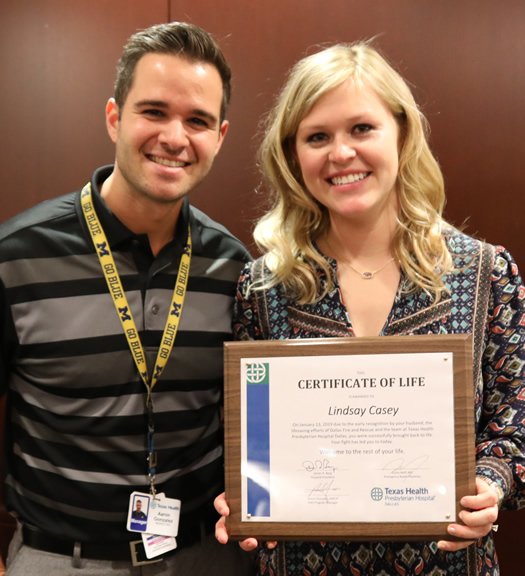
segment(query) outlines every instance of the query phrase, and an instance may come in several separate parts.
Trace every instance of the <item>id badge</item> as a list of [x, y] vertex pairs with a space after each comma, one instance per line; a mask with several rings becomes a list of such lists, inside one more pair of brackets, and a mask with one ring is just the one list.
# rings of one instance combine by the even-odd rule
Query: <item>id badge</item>
[[150, 494], [137, 492], [133, 492], [130, 497], [128, 512], [127, 528], [129, 531], [147, 533], [148, 518], [151, 500], [154, 498]]
[[176, 548], [177, 546], [175, 537], [146, 534], [142, 534], [142, 538], [145, 552], [147, 558], [151, 559]]
[[176, 537], [178, 533], [181, 500], [175, 499], [160, 497], [151, 500], [150, 510], [147, 527], [147, 533], [156, 535]]
[[135, 532], [140, 532], [144, 534], [177, 537], [179, 521], [181, 501], [176, 499], [165, 498], [163, 494], [159, 494], [154, 498], [149, 494], [137, 492], [133, 492], [130, 497], [128, 515], [127, 530]]

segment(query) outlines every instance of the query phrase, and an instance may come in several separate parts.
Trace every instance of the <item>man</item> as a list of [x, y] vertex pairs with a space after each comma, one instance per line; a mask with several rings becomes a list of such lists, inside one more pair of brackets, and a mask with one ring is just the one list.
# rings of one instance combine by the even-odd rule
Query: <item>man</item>
[[142, 504], [141, 500], [137, 500], [135, 509], [132, 513], [132, 518], [137, 519], [146, 519], [146, 515], [142, 510]]
[[[216, 518], [212, 499], [223, 490], [222, 432], [219, 413], [222, 393], [222, 342], [231, 338], [230, 315], [238, 274], [249, 255], [243, 245], [223, 228], [189, 205], [186, 197], [207, 174], [227, 132], [228, 122], [224, 118], [230, 94], [230, 69], [218, 47], [206, 32], [190, 24], [173, 23], [152, 27], [131, 37], [119, 62], [115, 94], [106, 107], [107, 130], [116, 147], [116, 165], [97, 169], [83, 190], [43, 203], [0, 226], [0, 291], [2, 319], [1, 383], [8, 395], [4, 449], [5, 504], [18, 518], [18, 528], [8, 555], [9, 576], [80, 573], [86, 575], [124, 574], [231, 575], [252, 573], [249, 560], [235, 544], [225, 554], [212, 535]], [[148, 530], [177, 547], [152, 559], [158, 563], [134, 565], [146, 561], [140, 533], [129, 531], [130, 507], [137, 495], [149, 497], [156, 512], [167, 510], [168, 535], [161, 522]]]

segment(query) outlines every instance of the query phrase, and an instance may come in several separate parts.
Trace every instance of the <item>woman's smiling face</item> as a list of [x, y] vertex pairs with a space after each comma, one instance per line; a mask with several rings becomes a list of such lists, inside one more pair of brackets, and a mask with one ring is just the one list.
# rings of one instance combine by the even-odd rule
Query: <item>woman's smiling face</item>
[[349, 79], [319, 98], [307, 116], [300, 122], [295, 139], [294, 152], [300, 166], [305, 186], [315, 199], [328, 209], [332, 223], [340, 219], [378, 222], [384, 217], [390, 218], [398, 212], [395, 188], [399, 165], [399, 125], [386, 105], [372, 89], [356, 85], [353, 79]]

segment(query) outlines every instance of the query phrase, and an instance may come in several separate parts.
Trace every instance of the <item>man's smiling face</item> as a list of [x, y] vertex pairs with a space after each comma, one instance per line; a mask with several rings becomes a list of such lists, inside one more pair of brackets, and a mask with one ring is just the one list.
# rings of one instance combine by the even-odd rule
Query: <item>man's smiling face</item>
[[143, 197], [160, 204], [176, 204], [200, 183], [209, 171], [220, 148], [228, 126], [226, 121], [220, 123], [220, 114], [223, 91], [222, 81], [215, 67], [207, 63], [190, 61], [182, 57], [158, 53], [148, 53], [139, 60], [135, 69], [132, 85], [121, 110], [111, 99], [106, 110], [108, 131], [116, 146], [116, 165], [114, 175], [119, 188], [126, 194]]

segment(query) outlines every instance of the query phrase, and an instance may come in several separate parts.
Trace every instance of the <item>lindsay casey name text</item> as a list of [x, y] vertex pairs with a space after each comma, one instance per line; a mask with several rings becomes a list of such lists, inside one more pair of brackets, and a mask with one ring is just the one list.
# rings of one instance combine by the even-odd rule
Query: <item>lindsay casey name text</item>
[[374, 405], [367, 408], [361, 407], [352, 407], [348, 406], [344, 407], [330, 406], [328, 412], [328, 416], [341, 415], [356, 416], [363, 417], [367, 412], [372, 415], [387, 415], [396, 416], [399, 410], [399, 407], [381, 407]]

